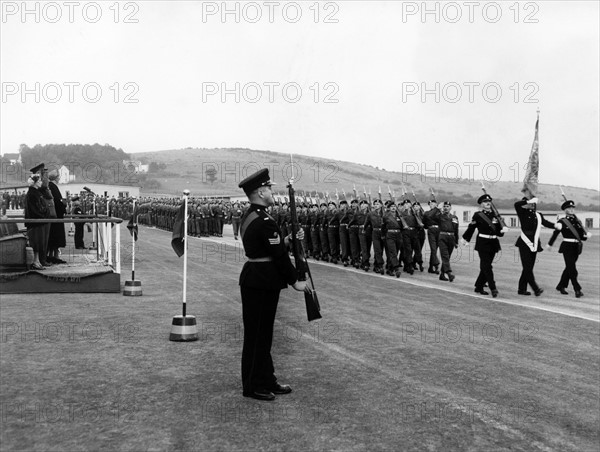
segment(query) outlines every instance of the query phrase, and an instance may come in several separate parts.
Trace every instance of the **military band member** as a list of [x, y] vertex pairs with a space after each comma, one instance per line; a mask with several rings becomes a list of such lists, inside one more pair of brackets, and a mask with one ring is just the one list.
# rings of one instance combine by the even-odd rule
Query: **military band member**
[[454, 249], [458, 247], [458, 239], [459, 221], [457, 217], [451, 213], [452, 206], [450, 202], [447, 201], [443, 203], [442, 212], [438, 215], [436, 219], [439, 225], [439, 246], [442, 263], [441, 271], [439, 279], [443, 281], [454, 281], [455, 276], [452, 272], [450, 261]]
[[427, 236], [430, 249], [430, 255], [428, 271], [429, 273], [438, 274], [439, 260], [437, 255], [439, 244], [439, 228], [438, 217], [441, 212], [439, 208], [436, 200], [432, 198], [429, 202], [429, 206], [430, 210], [424, 213], [423, 218], [424, 227], [427, 229]]
[[561, 294], [569, 294], [566, 290], [570, 280], [575, 291], [576, 299], [583, 296], [582, 288], [577, 279], [578, 275], [576, 264], [578, 258], [582, 251], [583, 246], [582, 242], [592, 236], [584, 228], [580, 220], [575, 214], [575, 203], [571, 200], [567, 200], [562, 204], [561, 209], [565, 211], [566, 216], [558, 221], [556, 225], [556, 229], [549, 240], [547, 250], [551, 250], [554, 243], [559, 233], [562, 234], [563, 239], [558, 252], [562, 254], [565, 262], [565, 267], [560, 280], [556, 288]]
[[544, 290], [538, 286], [533, 273], [533, 269], [537, 258], [537, 253], [542, 251], [540, 236], [541, 227], [554, 228], [554, 223], [546, 220], [542, 214], [536, 211], [537, 198], [528, 199], [524, 197], [521, 201], [517, 201], [514, 205], [520, 223], [521, 233], [515, 245], [518, 247], [522, 266], [522, 272], [518, 284], [518, 295], [532, 295], [527, 289], [528, 284], [532, 289], [536, 296], [540, 296]]
[[282, 236], [281, 231], [275, 220], [266, 212], [266, 208], [274, 203], [268, 169], [265, 168], [243, 180], [239, 185], [247, 195], [251, 205], [241, 221], [241, 233], [243, 245], [248, 260], [244, 265], [239, 280], [241, 291], [244, 331], [244, 341], [242, 355], [242, 380], [244, 396], [266, 401], [275, 400], [275, 394], [286, 394], [292, 391], [291, 386], [279, 384], [275, 375], [271, 352], [274, 322], [280, 291], [291, 284], [295, 290], [302, 291], [306, 290], [306, 283], [297, 280], [297, 272], [290, 260], [287, 248], [290, 239]]
[[470, 241], [476, 229], [478, 233], [476, 240], [475, 249], [478, 253], [480, 258], [480, 272], [475, 283], [475, 292], [485, 295], [490, 294], [483, 288], [486, 283], [490, 289], [494, 298], [498, 296], [498, 291], [494, 277], [492, 263], [496, 255], [501, 249], [500, 243], [498, 238], [504, 236], [504, 231], [499, 220], [493, 212], [491, 206], [492, 198], [487, 194], [483, 194], [477, 201], [480, 205], [482, 210], [474, 214], [470, 223], [462, 237], [465, 245]]

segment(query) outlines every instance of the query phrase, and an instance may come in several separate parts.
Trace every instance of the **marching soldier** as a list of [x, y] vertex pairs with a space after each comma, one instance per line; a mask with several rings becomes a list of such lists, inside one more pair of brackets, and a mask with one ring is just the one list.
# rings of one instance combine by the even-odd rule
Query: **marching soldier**
[[385, 237], [389, 263], [387, 273], [388, 275], [392, 276], [395, 275], [398, 279], [401, 273], [398, 258], [399, 251], [402, 247], [402, 238], [400, 221], [397, 214], [397, 205], [392, 201], [388, 201], [386, 204], [389, 209], [384, 215], [382, 221], [382, 231], [385, 231]]
[[530, 285], [536, 296], [540, 296], [543, 291], [536, 282], [533, 272], [533, 268], [535, 264], [538, 252], [543, 250], [541, 246], [540, 237], [541, 226], [549, 228], [554, 228], [554, 223], [550, 222], [544, 218], [542, 214], [536, 211], [537, 198], [528, 199], [524, 198], [514, 204], [515, 209], [520, 222], [521, 229], [521, 233], [515, 245], [518, 247], [522, 266], [522, 272], [518, 284], [518, 295], [532, 295], [526, 288]]
[[458, 238], [459, 222], [457, 217], [451, 213], [452, 204], [447, 201], [443, 203], [442, 211], [436, 218], [439, 224], [439, 247], [442, 260], [442, 266], [439, 280], [453, 282], [455, 278], [450, 265], [450, 259], [454, 249], [458, 247]]
[[369, 213], [369, 205], [368, 201], [363, 199], [360, 203], [360, 209], [356, 216], [356, 221], [359, 226], [359, 234], [358, 236], [360, 244], [361, 256], [361, 267], [364, 271], [368, 272], [370, 268], [370, 263], [372, 235], [372, 229], [366, 226], [366, 218]]
[[412, 204], [409, 199], [405, 199], [402, 204], [403, 209], [399, 214], [400, 221], [402, 225], [402, 240], [404, 255], [404, 271], [412, 275], [414, 272], [414, 268], [413, 263], [419, 265], [423, 271], [421, 251], [418, 236], [418, 223], [416, 218], [411, 211]]
[[578, 258], [582, 251], [583, 246], [582, 242], [591, 237], [591, 233], [586, 232], [581, 222], [575, 214], [575, 203], [571, 200], [567, 200], [562, 204], [561, 209], [565, 211], [566, 216], [558, 221], [556, 225], [556, 229], [549, 240], [547, 249], [550, 251], [559, 233], [564, 237], [558, 252], [563, 254], [563, 258], [565, 262], [565, 267], [560, 280], [556, 288], [561, 294], [569, 294], [566, 290], [570, 280], [575, 291], [576, 299], [583, 296], [582, 288], [577, 279], [578, 273], [576, 266]]
[[364, 226], [365, 231], [372, 230], [372, 241], [374, 253], [374, 264], [373, 271], [377, 273], [384, 274], [384, 259], [383, 261], [384, 238], [382, 234], [382, 211], [383, 207], [380, 199], [375, 199], [373, 202], [373, 210], [366, 215]]
[[474, 214], [470, 223], [467, 229], [463, 235], [463, 245], [466, 245], [471, 239], [476, 229], [478, 233], [476, 240], [475, 249], [478, 253], [480, 258], [480, 272], [475, 283], [475, 292], [484, 295], [490, 294], [483, 289], [486, 282], [491, 291], [494, 298], [498, 296], [498, 292], [494, 278], [492, 263], [497, 252], [501, 250], [500, 242], [498, 238], [504, 235], [503, 229], [499, 220], [492, 211], [491, 205], [492, 199], [488, 194], [484, 194], [477, 201], [480, 205], [482, 210]]
[[433, 197], [429, 202], [429, 206], [430, 210], [424, 213], [423, 218], [424, 227], [427, 229], [427, 236], [430, 249], [430, 255], [428, 273], [438, 274], [439, 260], [437, 256], [440, 235], [439, 232], [439, 220], [440, 210], [438, 207], [437, 202]]

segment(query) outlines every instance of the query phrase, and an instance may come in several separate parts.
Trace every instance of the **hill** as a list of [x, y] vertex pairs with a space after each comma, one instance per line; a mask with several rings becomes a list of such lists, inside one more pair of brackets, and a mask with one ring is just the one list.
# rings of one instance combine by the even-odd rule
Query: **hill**
[[[240, 195], [237, 185], [243, 178], [262, 167], [269, 167], [272, 179], [277, 185], [275, 191], [283, 192], [287, 181], [292, 174], [289, 154], [267, 151], [236, 148], [217, 149], [187, 148], [176, 150], [136, 153], [135, 157], [147, 163], [154, 162], [165, 169], [147, 176], [159, 182], [160, 188], [149, 190], [146, 186], [142, 189], [144, 193], [180, 194], [186, 187], [195, 196]], [[350, 197], [354, 184], [360, 196], [364, 186], [374, 199], [380, 186], [383, 198], [388, 199], [388, 185], [398, 199], [401, 195], [403, 182], [409, 193], [414, 191], [420, 201], [425, 202], [429, 197], [429, 188], [433, 188], [438, 198], [444, 200], [449, 199], [452, 203], [475, 204], [481, 192], [481, 181], [468, 179], [454, 179], [438, 174], [420, 175], [415, 171], [411, 174], [389, 171], [368, 165], [294, 154], [294, 172], [297, 191], [315, 194], [328, 192], [333, 198], [337, 189], [341, 197], [343, 191]], [[511, 207], [514, 200], [520, 197], [521, 181], [485, 181], [486, 187], [499, 208]], [[600, 204], [599, 192], [595, 190], [569, 186], [564, 188], [569, 199], [575, 199], [579, 207], [588, 210], [597, 210]], [[550, 184], [539, 184], [539, 198], [543, 203], [540, 207], [547, 209], [558, 209], [562, 201], [559, 186]]]

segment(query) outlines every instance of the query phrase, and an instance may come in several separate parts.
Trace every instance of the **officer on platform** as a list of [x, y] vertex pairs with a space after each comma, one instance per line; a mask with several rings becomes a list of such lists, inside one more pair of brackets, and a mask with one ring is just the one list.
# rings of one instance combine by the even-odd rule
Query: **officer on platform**
[[[283, 237], [280, 229], [275, 220], [265, 210], [274, 203], [268, 169], [266, 168], [253, 174], [238, 184], [243, 189], [251, 203], [241, 222], [241, 234], [243, 245], [248, 261], [244, 264], [239, 281], [241, 291], [244, 331], [244, 339], [242, 355], [242, 380], [244, 396], [266, 401], [275, 400], [275, 394], [289, 394], [292, 390], [290, 386], [279, 384], [275, 375], [271, 352], [274, 322], [280, 291], [290, 285], [297, 291], [306, 291], [306, 283], [297, 280], [297, 272], [290, 260], [287, 248], [290, 242], [290, 237]], [[303, 235], [300, 230], [297, 237], [301, 240]]]

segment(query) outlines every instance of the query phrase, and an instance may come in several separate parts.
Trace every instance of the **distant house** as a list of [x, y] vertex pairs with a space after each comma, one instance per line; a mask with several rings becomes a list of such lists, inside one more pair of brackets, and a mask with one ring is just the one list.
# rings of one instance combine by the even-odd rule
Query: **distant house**
[[67, 184], [67, 183], [75, 181], [75, 175], [71, 175], [69, 169], [64, 165], [58, 169], [58, 172], [60, 176], [59, 184]]
[[123, 162], [123, 166], [126, 171], [130, 173], [147, 173], [149, 170], [149, 165], [147, 164], [142, 164], [141, 161], [132, 161], [124, 160]]
[[9, 160], [10, 164], [14, 164], [13, 165], [18, 163], [21, 164], [22, 162], [20, 153], [5, 153], [3, 156], [4, 158]]

